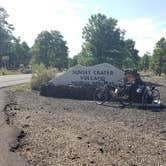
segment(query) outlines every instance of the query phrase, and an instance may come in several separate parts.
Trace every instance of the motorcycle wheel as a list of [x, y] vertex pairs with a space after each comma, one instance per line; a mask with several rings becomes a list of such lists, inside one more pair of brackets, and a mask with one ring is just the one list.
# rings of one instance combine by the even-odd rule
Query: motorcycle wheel
[[160, 94], [158, 89], [152, 89], [152, 93], [153, 101], [152, 100], [153, 104], [160, 104]]
[[121, 96], [119, 101], [123, 108], [124, 107], [131, 105], [133, 103], [129, 100], [129, 96], [128, 95], [124, 93], [125, 94], [121, 94], [123, 95]]
[[105, 89], [103, 88], [97, 88], [94, 93], [93, 96], [93, 100], [97, 103], [95, 104], [101, 105], [108, 100], [108, 95]]

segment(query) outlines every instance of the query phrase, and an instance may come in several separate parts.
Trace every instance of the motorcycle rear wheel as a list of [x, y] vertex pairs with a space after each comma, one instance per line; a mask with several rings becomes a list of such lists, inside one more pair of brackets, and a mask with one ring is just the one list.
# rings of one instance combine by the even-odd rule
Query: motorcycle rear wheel
[[153, 101], [152, 100], [153, 104], [160, 104], [160, 94], [158, 89], [152, 89], [152, 93]]

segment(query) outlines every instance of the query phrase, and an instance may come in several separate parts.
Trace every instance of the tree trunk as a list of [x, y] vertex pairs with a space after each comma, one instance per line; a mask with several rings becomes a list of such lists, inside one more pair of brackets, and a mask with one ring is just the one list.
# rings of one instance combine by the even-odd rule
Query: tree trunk
[[160, 66], [159, 72], [159, 76], [161, 76], [161, 68]]

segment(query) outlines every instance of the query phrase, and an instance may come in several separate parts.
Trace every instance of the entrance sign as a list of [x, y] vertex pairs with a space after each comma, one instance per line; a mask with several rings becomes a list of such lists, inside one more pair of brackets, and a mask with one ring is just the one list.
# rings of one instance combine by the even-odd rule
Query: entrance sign
[[71, 68], [65, 73], [57, 77], [48, 82], [52, 83], [57, 86], [58, 85], [67, 85], [72, 84], [77, 85], [88, 84], [92, 85], [95, 84], [100, 84], [105, 82], [110, 83], [118, 84], [121, 79], [122, 81], [124, 75], [123, 71], [107, 63], [103, 63], [103, 64], [96, 65], [88, 67], [83, 66], [79, 65], [75, 66]]

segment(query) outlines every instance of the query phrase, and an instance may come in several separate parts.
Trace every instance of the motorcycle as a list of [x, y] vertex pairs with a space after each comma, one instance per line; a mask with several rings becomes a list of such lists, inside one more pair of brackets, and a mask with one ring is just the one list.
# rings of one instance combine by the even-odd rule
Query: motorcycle
[[[109, 100], [110, 102], [113, 101], [117, 101], [124, 107], [130, 105], [131, 105], [134, 103], [138, 103], [145, 107], [149, 104], [156, 105], [160, 104], [160, 95], [159, 91], [155, 86], [151, 85], [141, 85], [136, 88], [132, 89], [132, 84], [128, 84], [124, 85], [125, 84], [120, 84], [117, 86], [116, 86], [112, 84], [104, 84], [106, 85], [97, 87], [95, 91], [94, 90], [93, 98], [96, 103], [97, 104], [101, 105], [105, 103], [105, 102]], [[132, 90], [132, 94], [131, 96], [131, 92]]]

